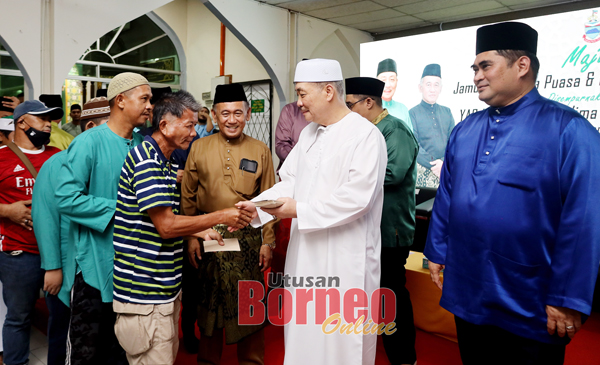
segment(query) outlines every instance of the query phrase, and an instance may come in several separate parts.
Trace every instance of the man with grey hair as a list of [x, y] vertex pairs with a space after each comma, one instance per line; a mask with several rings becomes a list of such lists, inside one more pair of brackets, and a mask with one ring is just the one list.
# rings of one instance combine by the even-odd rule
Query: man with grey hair
[[[383, 135], [371, 122], [349, 110], [343, 97], [343, 78], [340, 65], [336, 60], [312, 59], [298, 63], [295, 75], [295, 88], [298, 95], [298, 105], [307, 120], [312, 122], [302, 132], [298, 141], [279, 171], [281, 182], [249, 202], [241, 202], [237, 206], [256, 213], [254, 201], [276, 199], [284, 204], [274, 209], [260, 208], [269, 214], [260, 213], [253, 225], [262, 224], [272, 219], [269, 213], [279, 218], [293, 218], [284, 274], [293, 278], [338, 277], [336, 286], [332, 280], [322, 288], [341, 297], [348, 293], [356, 294], [358, 290], [368, 297], [379, 288], [381, 237], [380, 229], [383, 201], [383, 190], [387, 161], [386, 145]], [[339, 332], [325, 334], [321, 323], [325, 323], [322, 317], [335, 315], [341, 309], [331, 304], [329, 308], [316, 307], [315, 300], [301, 308], [289, 307], [291, 301], [285, 300], [284, 313], [292, 312], [291, 319], [285, 326], [285, 365], [306, 364], [375, 364], [376, 335], [371, 334]], [[338, 321], [345, 324], [354, 323], [360, 328], [360, 317], [350, 307]], [[287, 287], [293, 297], [301, 301], [303, 288]], [[356, 307], [368, 307], [362, 296], [356, 303]], [[369, 314], [365, 313], [364, 324], [371, 320]], [[330, 296], [330, 304], [336, 301]]]
[[171, 159], [173, 150], [187, 148], [196, 134], [194, 129], [195, 115], [201, 107], [187, 91], [164, 94], [154, 105], [152, 125], [153, 135], [145, 137], [144, 141], [129, 152], [123, 166], [120, 179], [115, 220], [114, 239], [115, 258], [114, 265], [114, 296], [113, 307], [117, 315], [115, 327], [116, 335], [126, 352], [129, 364], [174, 364], [178, 349], [178, 332], [183, 252], [183, 236], [192, 235], [208, 240], [222, 240], [221, 236], [209, 227], [222, 223], [234, 229], [244, 228], [251, 221], [251, 213], [234, 207], [199, 216], [179, 216], [179, 193], [175, 187], [178, 167]]
[[148, 118], [151, 108], [151, 90], [147, 80], [139, 74], [128, 72], [115, 76], [109, 84], [107, 96], [110, 108], [109, 121], [80, 135], [69, 147], [67, 161], [60, 170], [56, 193], [58, 212], [69, 218], [75, 242], [77, 274], [74, 280], [71, 301], [71, 318], [68, 342], [68, 364], [127, 364], [125, 353], [116, 338], [114, 332], [115, 314], [112, 307], [113, 295], [113, 229], [119, 179], [124, 160], [130, 150], [142, 142], [142, 137], [133, 131], [134, 127], [143, 125]]

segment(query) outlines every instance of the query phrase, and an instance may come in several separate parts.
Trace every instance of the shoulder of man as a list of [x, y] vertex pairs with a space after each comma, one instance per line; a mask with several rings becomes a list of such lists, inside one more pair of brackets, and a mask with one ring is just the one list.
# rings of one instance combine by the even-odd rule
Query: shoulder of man
[[409, 136], [414, 139], [414, 135], [413, 133], [402, 120], [390, 114], [389, 114], [381, 121], [383, 122], [387, 122], [388, 126], [388, 128], [398, 129]]

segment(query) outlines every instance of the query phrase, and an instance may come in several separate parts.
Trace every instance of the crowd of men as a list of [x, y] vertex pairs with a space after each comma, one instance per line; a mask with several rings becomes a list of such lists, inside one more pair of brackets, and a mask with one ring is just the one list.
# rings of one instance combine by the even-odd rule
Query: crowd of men
[[[600, 178], [600, 136], [590, 123], [570, 108], [541, 97], [534, 86], [539, 68], [536, 31], [523, 23], [503, 23], [479, 28], [473, 70], [479, 98], [490, 106], [455, 126], [449, 109], [436, 104], [441, 87], [441, 67], [435, 63], [425, 66], [420, 87], [424, 101], [410, 110], [392, 98], [397, 82], [396, 64], [390, 58], [379, 63], [377, 78], [360, 77], [344, 79], [338, 61], [321, 59], [304, 60], [297, 64], [294, 80], [298, 102], [284, 106], [277, 128], [278, 184], [269, 147], [243, 132], [252, 111], [241, 84], [218, 85], [211, 111], [201, 106], [188, 91], [154, 90], [142, 75], [126, 72], [113, 77], [104, 96], [70, 108], [71, 123], [57, 127], [64, 113], [52, 94], [22, 102], [10, 98], [13, 114], [0, 120], [0, 274], [4, 307], [0, 306], [4, 365], [28, 364], [31, 314], [43, 287], [50, 315], [48, 326], [48, 364], [174, 364], [179, 346], [179, 317], [183, 300], [182, 326], [185, 348], [198, 354], [198, 364], [220, 364], [224, 343], [236, 343], [239, 364], [264, 364], [264, 322], [247, 326], [239, 321], [238, 282], [250, 280], [264, 284], [264, 272], [270, 268], [279, 235], [289, 235], [284, 272], [293, 278], [338, 277], [336, 291], [361, 290], [369, 295], [381, 287], [393, 290], [396, 331], [383, 335], [383, 345], [391, 364], [416, 364], [415, 328], [404, 268], [415, 230], [415, 186], [419, 186], [418, 172], [430, 171], [427, 180], [439, 186], [425, 252], [433, 281], [442, 291], [441, 305], [455, 315], [460, 352], [464, 364], [563, 364], [566, 346], [589, 315], [600, 258], [600, 191], [593, 186]], [[372, 330], [325, 334], [318, 310], [292, 311], [285, 327], [285, 364], [374, 364], [377, 338]], [[204, 243], [214, 241], [223, 246], [226, 239], [236, 239], [240, 249], [205, 252]], [[308, 293], [288, 288], [294, 301]], [[280, 203], [258, 209], [263, 200]], [[199, 341], [194, 334], [196, 324], [202, 334]], [[284, 300], [283, 312], [293, 306]]]

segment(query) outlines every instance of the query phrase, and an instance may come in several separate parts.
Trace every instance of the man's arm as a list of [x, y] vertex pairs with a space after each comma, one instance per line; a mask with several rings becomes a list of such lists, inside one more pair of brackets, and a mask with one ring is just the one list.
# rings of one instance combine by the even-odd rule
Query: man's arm
[[389, 130], [384, 137], [386, 142], [388, 159], [384, 185], [389, 186], [399, 185], [404, 179], [415, 158], [415, 156], [418, 152], [418, 146], [414, 141], [412, 135], [405, 129], [396, 127]]
[[[576, 330], [576, 323], [571, 323], [574, 319], [567, 316], [569, 309], [589, 315], [600, 258], [600, 209], [600, 191], [597, 187], [597, 183], [600, 179], [600, 136], [587, 120], [575, 118], [565, 128], [561, 137], [559, 154], [560, 162], [560, 192], [563, 203], [558, 230], [551, 261], [551, 275], [546, 304], [549, 311], [548, 326], [549, 332], [555, 327], [561, 335], [565, 327], [573, 325]], [[559, 315], [551, 315], [554, 309], [558, 311]], [[575, 332], [567, 332], [571, 336]]]
[[293, 136], [293, 132], [292, 128], [293, 122], [291, 114], [289, 111], [289, 107], [285, 106], [282, 111], [277, 124], [276, 131], [276, 153], [280, 160], [285, 160], [292, 149], [294, 145]]
[[58, 213], [63, 214], [76, 223], [90, 228], [102, 233], [111, 221], [114, 215], [116, 207], [116, 199], [110, 199], [89, 195], [88, 188], [92, 169], [96, 163], [96, 156], [94, 156], [94, 142], [89, 140], [85, 138], [79, 138], [73, 142], [67, 152], [67, 162], [61, 167], [60, 172], [57, 177], [56, 194]]

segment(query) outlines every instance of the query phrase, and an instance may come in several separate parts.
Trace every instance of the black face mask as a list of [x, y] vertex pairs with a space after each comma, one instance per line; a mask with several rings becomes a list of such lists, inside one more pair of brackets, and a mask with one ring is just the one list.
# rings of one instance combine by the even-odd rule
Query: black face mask
[[32, 144], [36, 147], [40, 147], [49, 143], [50, 141], [50, 137], [51, 133], [38, 130], [30, 126], [25, 122], [29, 127], [29, 129], [25, 132], [28, 138]]

